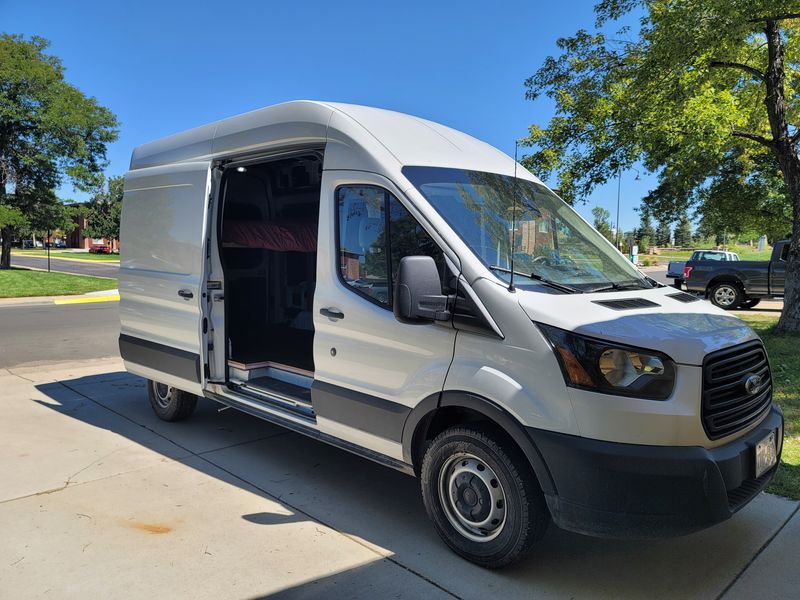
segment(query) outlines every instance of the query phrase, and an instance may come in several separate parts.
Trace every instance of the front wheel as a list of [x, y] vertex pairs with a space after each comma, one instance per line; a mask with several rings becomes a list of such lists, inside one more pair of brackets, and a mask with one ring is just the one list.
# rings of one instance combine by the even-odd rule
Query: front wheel
[[193, 413], [196, 407], [197, 401], [197, 396], [177, 389], [171, 386], [148, 379], [148, 396], [151, 406], [158, 417], [166, 421], [177, 421], [185, 419]]
[[435, 438], [428, 448], [423, 459], [421, 478], [423, 500], [428, 514], [441, 538], [454, 551], [471, 562], [490, 568], [498, 568], [512, 563], [525, 553], [543, 536], [549, 522], [549, 513], [541, 490], [532, 469], [525, 458], [514, 446], [488, 431], [471, 427], [455, 427], [445, 431]]
[[727, 282], [716, 284], [710, 291], [709, 296], [710, 301], [716, 306], [726, 310], [731, 310], [736, 308], [743, 300], [743, 295], [741, 290], [735, 283]]

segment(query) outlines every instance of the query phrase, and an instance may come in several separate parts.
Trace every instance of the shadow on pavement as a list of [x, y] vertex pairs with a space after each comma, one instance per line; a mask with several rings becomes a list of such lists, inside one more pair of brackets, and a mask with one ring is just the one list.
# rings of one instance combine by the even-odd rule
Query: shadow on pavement
[[[426, 516], [415, 479], [327, 445], [230, 409], [219, 413], [219, 405], [202, 399], [193, 417], [181, 423], [160, 422], [149, 407], [143, 380], [122, 371], [39, 385], [37, 389], [56, 402], [41, 405], [93, 426], [111, 430], [164, 456], [185, 456], [177, 459], [208, 475], [279, 501], [291, 509], [292, 515], [257, 513], [240, 515], [242, 519], [267, 527], [298, 520], [315, 520], [331, 527], [463, 599], [502, 594], [502, 598], [555, 597], [716, 598], [747, 565], [755, 554], [786, 519], [784, 504], [773, 497], [763, 495], [728, 522], [687, 537], [655, 541], [627, 541], [596, 539], [565, 532], [552, 527], [530, 556], [512, 567], [498, 572], [481, 569], [457, 557], [439, 540]], [[285, 590], [281, 595], [296, 597], [341, 597], [336, 590], [348, 589], [347, 597], [388, 597], [391, 590], [380, 587], [387, 558], [371, 564]], [[75, 391], [89, 401], [76, 406]], [[110, 419], [106, 409], [120, 417]], [[431, 585], [433, 595], [442, 590]]]

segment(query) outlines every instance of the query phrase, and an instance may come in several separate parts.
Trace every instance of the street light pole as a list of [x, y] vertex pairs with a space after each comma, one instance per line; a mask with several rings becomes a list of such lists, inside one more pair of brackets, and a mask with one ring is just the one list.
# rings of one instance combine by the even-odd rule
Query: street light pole
[[621, 171], [622, 170], [618, 169], [618, 182], [617, 205], [616, 219], [615, 242], [615, 246], [618, 250], [620, 245], [619, 241], [620, 239], [619, 230], [620, 206], [621, 186]]
[[[621, 169], [618, 169], [618, 182], [617, 205], [616, 225], [615, 240], [616, 249], [620, 249], [620, 231], [619, 227], [620, 211], [621, 183]], [[641, 180], [639, 170], [634, 167], [632, 167], [634, 171], [636, 171], [635, 181]]]

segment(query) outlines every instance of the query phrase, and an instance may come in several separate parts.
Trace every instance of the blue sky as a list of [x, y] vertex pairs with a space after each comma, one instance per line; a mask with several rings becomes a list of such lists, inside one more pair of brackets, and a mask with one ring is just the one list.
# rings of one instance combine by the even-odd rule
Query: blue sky
[[[125, 2], [1, 0], [4, 32], [43, 36], [52, 41], [51, 51], [63, 59], [68, 80], [115, 112], [121, 121], [120, 139], [109, 148], [109, 175], [125, 173], [134, 146], [178, 131], [249, 110], [292, 99], [319, 99], [372, 105], [418, 115], [467, 132], [513, 155], [514, 140], [524, 136], [530, 123], [545, 125], [553, 113], [549, 100], [525, 101], [523, 83], [555, 49], [555, 39], [593, 25], [592, 1], [548, 2], [447, 2], [267, 1], [210, 2], [150, 1]], [[639, 216], [632, 210], [656, 180], [644, 174], [639, 182], [634, 172], [623, 173], [621, 223], [623, 230], [637, 225]], [[598, 189], [579, 211], [591, 220], [591, 207], [600, 204], [616, 216], [616, 181]], [[60, 191], [63, 197], [82, 198], [69, 187]]]

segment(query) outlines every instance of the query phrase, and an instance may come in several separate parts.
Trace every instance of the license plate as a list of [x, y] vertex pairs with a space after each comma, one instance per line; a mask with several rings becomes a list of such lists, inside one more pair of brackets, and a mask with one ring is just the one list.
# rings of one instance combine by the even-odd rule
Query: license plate
[[755, 473], [756, 479], [776, 465], [777, 458], [776, 435], [773, 430], [767, 436], [757, 443], [755, 457]]

